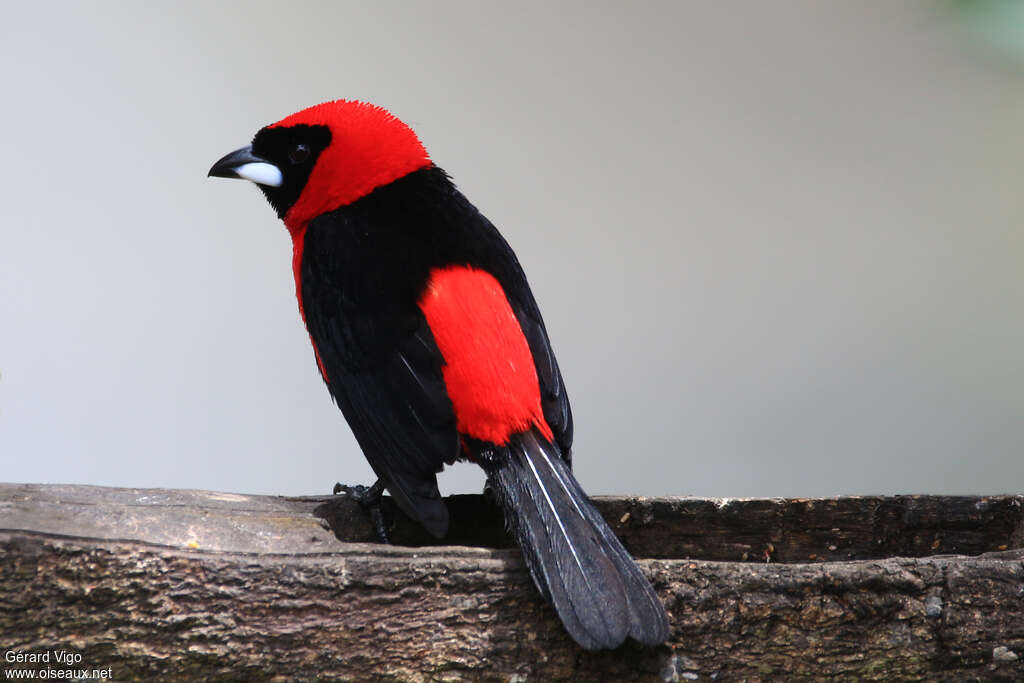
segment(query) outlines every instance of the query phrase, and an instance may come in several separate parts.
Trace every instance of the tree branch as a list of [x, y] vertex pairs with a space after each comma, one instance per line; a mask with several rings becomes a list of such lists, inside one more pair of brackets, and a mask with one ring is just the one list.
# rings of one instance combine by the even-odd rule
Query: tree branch
[[[566, 636], [552, 610], [541, 601], [502, 526], [500, 512], [483, 496], [453, 496], [451, 546], [439, 546], [385, 500], [394, 546], [375, 545], [368, 515], [346, 495], [302, 498], [251, 496], [208, 492], [0, 484], [0, 650], [27, 654], [63, 650], [82, 655], [78, 668], [111, 669], [115, 680], [527, 680], [707, 680], [837, 676], [863, 680], [1020, 679], [1024, 674], [1024, 624], [1020, 610], [1024, 570], [1021, 497], [865, 497], [809, 500], [742, 500], [599, 498], [595, 502], [655, 585], [672, 617], [671, 645], [652, 649], [629, 644], [613, 652], [584, 652]], [[62, 668], [51, 660], [49, 664], [4, 662], [4, 668]]]

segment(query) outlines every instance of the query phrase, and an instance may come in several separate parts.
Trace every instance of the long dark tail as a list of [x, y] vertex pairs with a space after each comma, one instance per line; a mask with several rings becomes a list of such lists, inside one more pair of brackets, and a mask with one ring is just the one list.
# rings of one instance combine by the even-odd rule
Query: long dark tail
[[534, 581], [543, 595], [554, 606], [568, 633], [585, 649], [616, 648], [629, 636], [645, 645], [657, 645], [668, 639], [668, 616], [651, 586], [620, 542], [590, 502], [555, 447], [534, 431], [513, 436], [508, 446], [487, 464], [489, 480], [504, 508], [506, 520], [516, 536]]

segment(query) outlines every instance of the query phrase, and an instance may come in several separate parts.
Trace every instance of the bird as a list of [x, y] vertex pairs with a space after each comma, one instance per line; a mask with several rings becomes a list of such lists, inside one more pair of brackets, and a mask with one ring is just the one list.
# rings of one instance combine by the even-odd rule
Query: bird
[[398, 507], [435, 537], [444, 538], [449, 525], [448, 511], [438, 489], [437, 475], [447, 464], [466, 459], [482, 467], [539, 592], [554, 609], [571, 638], [584, 649], [613, 649], [630, 639], [651, 647], [669, 639], [668, 616], [654, 589], [572, 474], [573, 419], [565, 386], [542, 316], [517, 256], [493, 224], [457, 189], [450, 176], [432, 161], [416, 132], [385, 108], [364, 101], [340, 99], [311, 106], [260, 129], [249, 144], [220, 158], [207, 175], [255, 182], [286, 227], [293, 243], [292, 266], [299, 311], [312, 343], [317, 369], [378, 479], [372, 491], [387, 490]]

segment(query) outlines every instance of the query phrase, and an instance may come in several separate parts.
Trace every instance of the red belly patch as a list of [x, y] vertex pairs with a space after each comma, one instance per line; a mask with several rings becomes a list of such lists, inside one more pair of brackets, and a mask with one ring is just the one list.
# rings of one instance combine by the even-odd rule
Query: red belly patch
[[530, 349], [501, 285], [487, 272], [462, 266], [435, 269], [419, 303], [446, 363], [443, 372], [448, 393], [453, 405], [459, 432], [474, 438], [505, 446], [510, 436], [535, 426], [550, 440], [551, 432], [543, 417], [537, 375]]

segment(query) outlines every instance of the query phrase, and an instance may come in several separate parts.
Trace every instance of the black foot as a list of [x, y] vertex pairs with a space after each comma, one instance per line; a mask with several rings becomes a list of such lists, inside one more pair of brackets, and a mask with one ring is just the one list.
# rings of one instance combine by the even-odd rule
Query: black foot
[[390, 544], [382, 511], [381, 500], [385, 486], [379, 478], [376, 483], [369, 487], [362, 486], [348, 487], [339, 483], [334, 486], [334, 495], [344, 491], [369, 512], [378, 540], [384, 544]]

